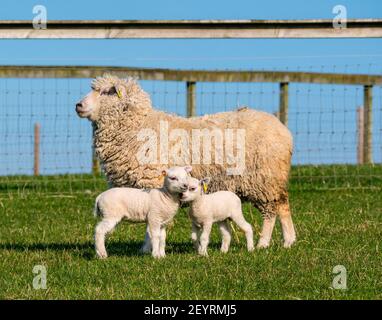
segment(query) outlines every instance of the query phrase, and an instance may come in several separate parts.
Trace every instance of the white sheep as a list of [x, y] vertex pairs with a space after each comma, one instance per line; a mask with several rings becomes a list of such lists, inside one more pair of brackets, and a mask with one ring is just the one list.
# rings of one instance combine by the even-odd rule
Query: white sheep
[[236, 223], [245, 233], [247, 241], [247, 247], [248, 251], [254, 250], [253, 239], [253, 231], [251, 226], [245, 219], [242, 212], [241, 200], [237, 195], [229, 191], [220, 191], [209, 194], [205, 194], [203, 188], [208, 185], [210, 178], [205, 178], [201, 180], [189, 177], [188, 182], [188, 190], [183, 193], [180, 199], [183, 202], [190, 202], [190, 207], [189, 214], [192, 220], [192, 239], [197, 250], [200, 255], [207, 256], [207, 250], [212, 224], [218, 222], [220, 231], [222, 235], [222, 239], [221, 252], [226, 253], [229, 249], [231, 238], [231, 232], [227, 220], [230, 219]]
[[133, 188], [112, 188], [102, 193], [96, 198], [94, 211], [94, 215], [102, 217], [102, 219], [97, 225], [95, 229], [95, 247], [97, 256], [101, 258], [107, 258], [107, 253], [105, 247], [105, 238], [106, 234], [112, 231], [121, 220], [125, 220], [133, 222], [147, 222], [152, 245], [152, 256], [155, 258], [160, 258], [165, 256], [165, 244], [166, 232], [165, 227], [174, 217], [179, 207], [179, 200], [181, 193], [187, 190], [188, 182], [188, 173], [193, 169], [189, 166], [183, 167], [173, 167], [162, 172], [164, 179], [162, 188], [145, 190]]

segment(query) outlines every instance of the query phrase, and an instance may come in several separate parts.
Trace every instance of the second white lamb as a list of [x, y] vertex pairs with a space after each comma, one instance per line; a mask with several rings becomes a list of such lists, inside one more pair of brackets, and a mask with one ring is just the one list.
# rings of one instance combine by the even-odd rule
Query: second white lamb
[[188, 182], [188, 189], [182, 195], [180, 199], [183, 202], [190, 202], [190, 208], [189, 212], [192, 222], [192, 240], [199, 254], [207, 257], [207, 249], [212, 225], [216, 222], [219, 224], [219, 228], [222, 235], [222, 240], [221, 251], [225, 253], [229, 249], [231, 238], [231, 231], [227, 219], [234, 221], [244, 232], [246, 237], [248, 251], [254, 250], [253, 239], [253, 232], [252, 227], [245, 219], [242, 212], [241, 201], [237, 195], [229, 191], [220, 191], [206, 195], [204, 189], [208, 184], [210, 180], [208, 177], [201, 180], [189, 177]]

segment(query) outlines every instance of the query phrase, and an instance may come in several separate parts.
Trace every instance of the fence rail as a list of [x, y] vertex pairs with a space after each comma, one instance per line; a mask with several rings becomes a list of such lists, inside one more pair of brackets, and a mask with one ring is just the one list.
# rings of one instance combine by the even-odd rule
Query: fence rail
[[345, 38], [382, 37], [382, 19], [348, 19], [344, 28], [334, 28], [332, 19], [324, 20], [319, 20], [154, 20], [92, 20], [48, 20], [46, 29], [34, 29], [31, 21], [0, 21], [0, 38], [11, 39], [63, 39], [61, 38], [72, 39], [96, 38], [100, 39], [121, 38], [170, 38], [174, 39], [181, 38], [296, 38]]

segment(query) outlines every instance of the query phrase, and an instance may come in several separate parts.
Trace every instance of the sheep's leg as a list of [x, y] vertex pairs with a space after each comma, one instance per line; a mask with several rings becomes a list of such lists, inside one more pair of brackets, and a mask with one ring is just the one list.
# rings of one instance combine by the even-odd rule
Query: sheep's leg
[[107, 258], [107, 254], [105, 246], [105, 236], [114, 229], [114, 227], [118, 224], [121, 219], [104, 219], [98, 223], [95, 229], [95, 247], [96, 253], [99, 258]]
[[198, 250], [200, 244], [199, 241], [200, 229], [193, 221], [192, 224], [192, 230], [191, 237], [195, 250]]
[[254, 249], [253, 238], [253, 231], [252, 227], [245, 219], [242, 213], [241, 208], [240, 211], [235, 214], [232, 215], [231, 218], [245, 234], [247, 242], [247, 247], [248, 251], [252, 251]]
[[209, 241], [209, 236], [211, 231], [212, 225], [211, 221], [203, 224], [202, 231], [200, 237], [200, 243], [198, 253], [201, 255], [206, 256], [208, 255], [207, 250], [208, 245]]
[[296, 240], [296, 235], [292, 219], [288, 201], [284, 201], [283, 203], [278, 204], [278, 212], [281, 224], [284, 242], [284, 247], [287, 248], [291, 247], [292, 245]]
[[149, 227], [147, 226], [146, 230], [144, 243], [140, 250], [143, 254], [150, 253], [152, 252], [152, 247], [151, 238], [149, 232]]
[[228, 252], [230, 246], [231, 238], [231, 230], [229, 224], [225, 221], [219, 223], [219, 227], [222, 237], [222, 239], [221, 252], [225, 253]]
[[269, 246], [272, 235], [273, 230], [275, 223], [276, 217], [275, 215], [272, 215], [268, 216], [264, 216], [262, 229], [260, 238], [258, 244], [257, 243], [257, 248], [266, 248]]
[[159, 258], [161, 257], [160, 250], [161, 230], [161, 228], [159, 224], [152, 224], [148, 227], [150, 227], [150, 232], [152, 244], [152, 256], [155, 258]]
[[165, 226], [162, 226], [160, 232], [160, 257], [165, 257], [165, 253], [166, 237], [166, 230]]

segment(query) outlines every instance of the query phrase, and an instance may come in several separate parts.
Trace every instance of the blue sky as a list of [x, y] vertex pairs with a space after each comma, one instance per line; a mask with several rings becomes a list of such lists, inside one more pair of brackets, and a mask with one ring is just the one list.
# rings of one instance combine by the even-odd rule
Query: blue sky
[[[0, 40], [0, 65], [105, 65], [200, 69], [284, 70], [363, 73], [382, 74], [382, 39], [250, 39], [228, 40], [117, 40]], [[27, 80], [16, 81], [0, 80], [0, 134], [7, 137], [7, 144], [0, 143], [0, 174], [31, 173], [32, 158], [31, 142], [34, 122], [41, 122], [45, 141], [43, 149], [46, 173], [87, 171], [90, 166], [90, 128], [87, 122], [79, 120], [73, 113], [73, 105], [88, 89], [89, 80], [69, 83], [65, 80], [50, 81], [36, 80], [32, 83]], [[348, 18], [382, 18], [382, 1], [374, 0], [332, 1], [328, 0], [312, 1], [291, 0], [287, 1], [239, 1], [194, 0], [134, 1], [76, 1], [72, 0], [60, 1], [2, 0], [0, 14], [1, 20], [33, 20], [32, 8], [39, 3], [46, 6], [49, 19], [74, 19], [104, 20], [112, 19], [333, 19], [332, 8], [339, 3], [347, 8]], [[312, 163], [355, 162], [355, 110], [362, 102], [362, 87], [302, 85], [292, 84], [291, 89], [290, 128], [294, 134], [297, 149], [293, 163]], [[278, 97], [278, 86], [270, 84], [245, 85], [237, 84], [226, 85], [200, 84], [198, 93], [199, 113], [215, 112], [234, 108], [239, 104], [248, 104], [252, 107], [272, 112], [277, 111]], [[181, 85], [172, 83], [160, 84], [145, 82], [144, 87], [151, 93], [156, 107], [182, 114], [184, 107], [184, 89]], [[382, 162], [382, 115], [381, 88], [375, 88], [374, 141], [376, 162]], [[54, 101], [57, 96], [65, 101], [59, 105]], [[47, 87], [49, 96], [43, 97]], [[60, 114], [59, 119], [54, 115], [55, 111]]]
[[[123, 65], [190, 68], [244, 68], [304, 68], [336, 65], [341, 66], [361, 63], [365, 65], [379, 61], [382, 57], [381, 39], [328, 39], [301, 40], [275, 39], [257, 39], [253, 40], [38, 40], [27, 41], [19, 40], [3, 40], [0, 44], [0, 64], [78, 64]], [[172, 0], [140, 1], [101, 1], [97, 0], [85, 1], [42, 1], [26, 0], [18, 1], [2, 0], [0, 14], [0, 19], [18, 19], [29, 20], [33, 18], [32, 7], [37, 4], [45, 5], [48, 12], [48, 19], [200, 19], [294, 19], [333, 18], [332, 8], [339, 4], [346, 6], [348, 18], [382, 18], [382, 2], [377, 0], [332, 1], [328, 0], [312, 1], [291, 0], [287, 1], [256, 1], [252, 0], [236, 1], [176, 1]]]

